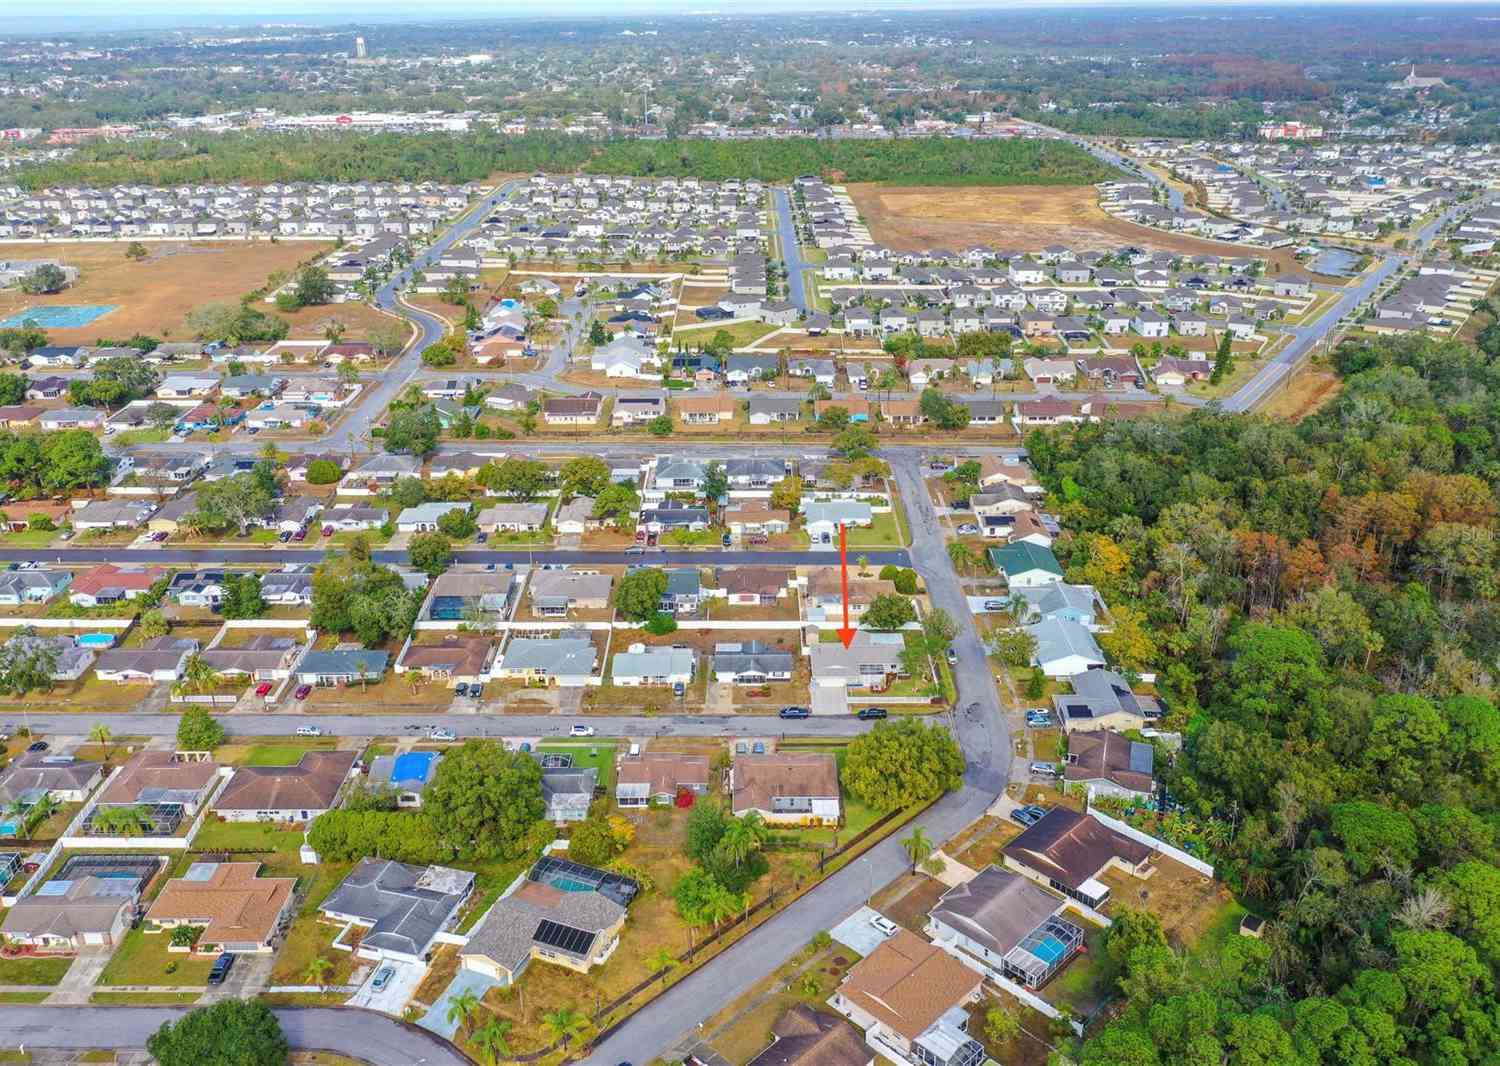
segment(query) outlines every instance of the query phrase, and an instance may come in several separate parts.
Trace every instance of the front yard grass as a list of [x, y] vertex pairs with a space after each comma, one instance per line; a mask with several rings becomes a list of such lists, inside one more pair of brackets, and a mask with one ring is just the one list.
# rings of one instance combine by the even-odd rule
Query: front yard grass
[[0, 958], [0, 984], [50, 986], [58, 984], [67, 972], [73, 961], [71, 956], [23, 956], [12, 958]]
[[874, 514], [871, 527], [852, 527], [847, 530], [847, 542], [849, 548], [863, 547], [868, 548], [900, 548], [903, 544], [902, 533], [894, 506], [891, 512]]
[[255, 766], [285, 766], [298, 764], [305, 753], [312, 750], [331, 750], [337, 747], [337, 739], [329, 737], [324, 740], [314, 740], [308, 743], [284, 744], [262, 744], [252, 747], [247, 754], [246, 765]]
[[341, 930], [340, 926], [320, 921], [313, 915], [303, 915], [292, 922], [288, 929], [285, 941], [277, 953], [270, 980], [271, 985], [299, 985], [317, 983], [308, 980], [307, 968], [314, 958], [322, 957], [333, 965], [321, 980], [324, 985], [342, 985], [348, 983], [354, 967], [353, 953], [333, 948], [332, 942]]
[[212, 957], [195, 957], [188, 953], [172, 953], [168, 951], [171, 934], [165, 931], [147, 935], [141, 927], [129, 930], [97, 982], [101, 985], [150, 985], [163, 986], [206, 985], [208, 975], [214, 961]]
[[537, 751], [542, 754], [551, 753], [572, 755], [574, 767], [580, 769], [592, 767], [598, 770], [598, 782], [609, 794], [613, 795], [616, 744], [608, 740], [597, 742], [592, 740], [573, 744], [551, 743], [538, 745]]

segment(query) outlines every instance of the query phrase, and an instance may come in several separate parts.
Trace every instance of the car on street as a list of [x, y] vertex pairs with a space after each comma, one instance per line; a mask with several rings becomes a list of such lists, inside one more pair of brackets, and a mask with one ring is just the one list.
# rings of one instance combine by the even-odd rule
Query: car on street
[[320, 727], [314, 726], [300, 726], [295, 731], [295, 735], [302, 737], [320, 737], [323, 735]]
[[809, 708], [802, 706], [784, 706], [778, 713], [780, 718], [785, 719], [802, 719], [810, 717], [811, 713]]
[[394, 967], [390, 966], [384, 966], [375, 975], [371, 983], [372, 991], [381, 991], [388, 985], [395, 972]]
[[628, 556], [635, 555], [642, 555], [645, 553], [645, 549], [640, 546], [633, 546], [626, 548], [624, 554]]
[[455, 731], [444, 727], [435, 727], [429, 731], [429, 739], [436, 741], [457, 741], [457, 735]]
[[294, 698], [297, 700], [304, 700], [311, 694], [313, 687], [311, 684], [302, 684], [297, 687], [294, 692]]
[[957, 664], [957, 650], [950, 646], [945, 653], [945, 659], [950, 666]]
[[263, 699], [269, 695], [273, 688], [272, 682], [262, 682], [256, 687], [255, 692], [256, 696]]
[[570, 729], [570, 735], [574, 737], [591, 737], [595, 735], [596, 731], [594, 727], [581, 724], [573, 724]]
[[886, 708], [878, 707], [866, 707], [860, 709], [857, 713], [858, 720], [877, 720], [886, 719], [889, 713]]
[[222, 984], [227, 977], [234, 964], [235, 954], [225, 952], [219, 955], [214, 962], [207, 979], [208, 983], [215, 985]]

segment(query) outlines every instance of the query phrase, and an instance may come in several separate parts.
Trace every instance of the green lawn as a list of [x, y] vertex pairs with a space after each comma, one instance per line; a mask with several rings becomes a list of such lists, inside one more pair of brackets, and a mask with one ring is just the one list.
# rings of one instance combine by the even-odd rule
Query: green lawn
[[48, 546], [59, 533], [55, 530], [27, 530], [4, 534], [0, 539], [0, 545], [18, 548], [39, 548]]
[[73, 959], [69, 957], [19, 957], [15, 958], [0, 958], [0, 984], [50, 986], [58, 984], [71, 966]]
[[191, 1004], [201, 998], [202, 992], [155, 993], [147, 992], [114, 992], [102, 991], [91, 994], [90, 1002], [96, 1004], [138, 1006], [175, 1006]]
[[157, 444], [166, 442], [172, 434], [168, 429], [138, 429], [124, 431], [114, 434], [110, 439], [111, 443], [117, 446], [125, 446], [141, 444]]
[[147, 935], [141, 927], [128, 932], [98, 981], [99, 985], [206, 985], [208, 974], [214, 962], [213, 957], [194, 957], [188, 953], [169, 953], [170, 935], [167, 931]]
[[33, 992], [0, 992], [0, 1004], [38, 1004], [44, 1002], [51, 994], [50, 990], [41, 990]]
[[553, 752], [572, 755], [575, 768], [595, 767], [598, 771], [599, 784], [612, 794], [614, 783], [614, 772], [615, 742], [606, 739], [598, 742], [581, 740], [576, 743], [551, 743], [539, 745], [537, 749], [540, 753]]
[[252, 849], [294, 856], [298, 853], [303, 837], [301, 830], [282, 828], [273, 823], [249, 822], [227, 822], [210, 815], [192, 842], [193, 849], [201, 851], [223, 850], [240, 851]]
[[257, 766], [284, 766], [297, 764], [309, 750], [332, 749], [336, 742], [332, 737], [324, 744], [259, 744], [251, 748], [246, 757], [246, 765]]
[[902, 546], [901, 531], [893, 508], [891, 512], [874, 514], [871, 527], [850, 527], [847, 532], [847, 541], [849, 548], [863, 547], [878, 548], [898, 548]]

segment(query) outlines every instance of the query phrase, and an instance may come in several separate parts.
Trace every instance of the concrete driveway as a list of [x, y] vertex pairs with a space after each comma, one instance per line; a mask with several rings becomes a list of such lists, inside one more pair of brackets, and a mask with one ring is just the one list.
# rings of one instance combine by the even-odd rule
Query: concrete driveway
[[[369, 977], [348, 1001], [349, 1006], [361, 1007], [399, 1016], [421, 982], [427, 970], [425, 965], [390, 960], [386, 960], [372, 968]], [[378, 990], [374, 988], [375, 978], [387, 969], [393, 971], [388, 981]]]
[[888, 938], [871, 924], [871, 919], [880, 916], [879, 912], [867, 906], [862, 906], [829, 930], [830, 936], [835, 940], [863, 956], [868, 956], [882, 943]]

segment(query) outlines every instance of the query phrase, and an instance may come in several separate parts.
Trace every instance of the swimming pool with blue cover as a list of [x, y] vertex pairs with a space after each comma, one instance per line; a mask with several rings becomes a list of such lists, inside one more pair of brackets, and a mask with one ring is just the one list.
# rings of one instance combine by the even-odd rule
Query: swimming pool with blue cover
[[85, 326], [117, 309], [116, 305], [45, 305], [28, 308], [12, 315], [0, 322], [0, 328], [17, 328], [29, 321], [42, 328], [66, 329]]

